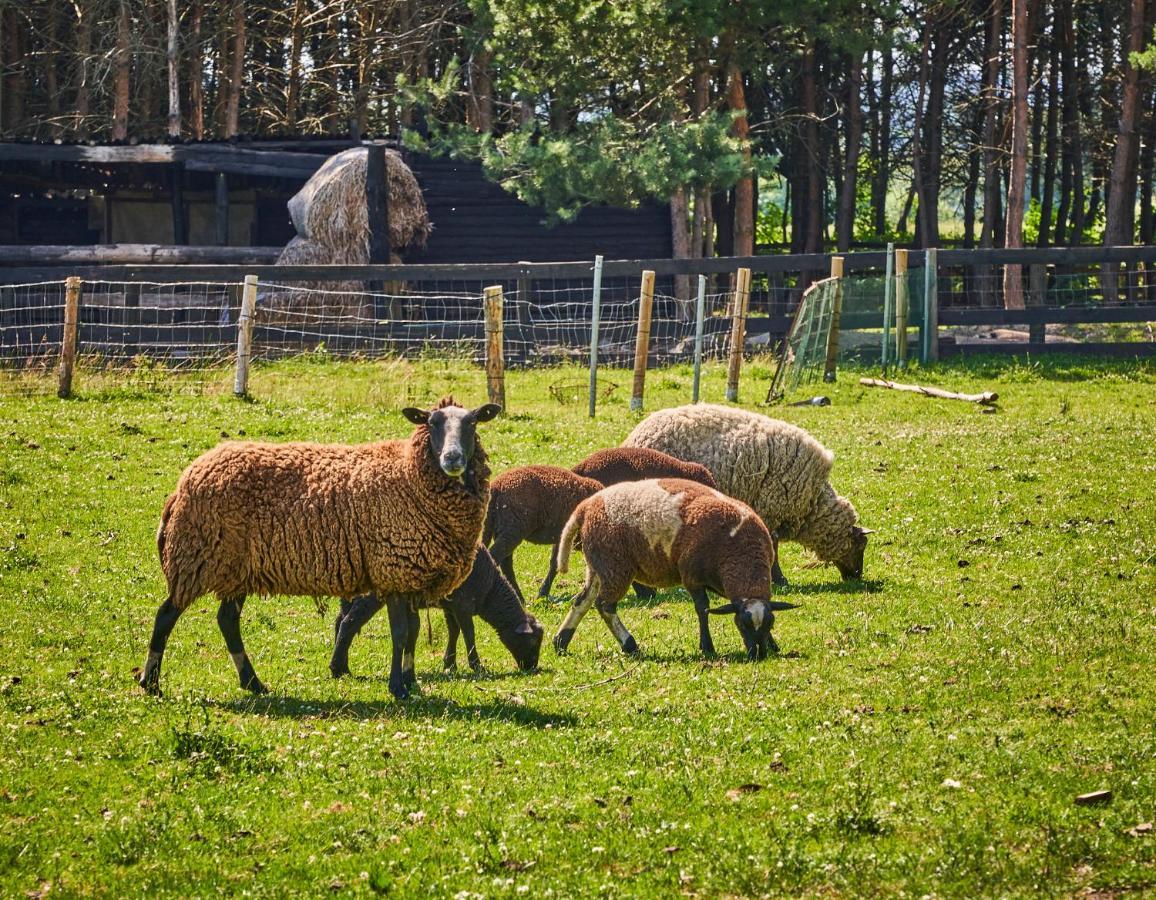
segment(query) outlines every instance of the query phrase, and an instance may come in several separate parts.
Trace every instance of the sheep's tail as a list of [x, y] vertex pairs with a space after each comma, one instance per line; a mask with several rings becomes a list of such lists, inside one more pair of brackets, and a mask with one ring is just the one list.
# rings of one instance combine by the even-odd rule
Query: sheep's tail
[[176, 499], [177, 494], [173, 493], [167, 499], [163, 508], [156, 536], [156, 540], [158, 555], [163, 566], [164, 558], [164, 551], [167, 533], [167, 526], [171, 515], [171, 511]]
[[556, 562], [557, 572], [563, 574], [568, 573], [568, 562], [584, 518], [585, 512], [585, 504], [579, 504], [565, 525], [559, 540]]

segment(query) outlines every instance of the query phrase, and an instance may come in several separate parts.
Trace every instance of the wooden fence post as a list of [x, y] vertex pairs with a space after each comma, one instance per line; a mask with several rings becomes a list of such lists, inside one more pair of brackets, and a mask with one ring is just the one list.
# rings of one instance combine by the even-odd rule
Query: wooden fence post
[[698, 288], [696, 306], [696, 325], [694, 349], [694, 369], [692, 391], [692, 402], [699, 403], [700, 393], [701, 370], [705, 317], [705, 296], [707, 279], [705, 275], [699, 274], [698, 279]]
[[844, 256], [832, 256], [831, 261], [831, 271], [830, 278], [835, 280], [835, 295], [832, 306], [830, 322], [827, 338], [826, 355], [824, 370], [824, 381], [830, 383], [835, 381], [836, 377], [837, 358], [839, 342], [842, 306], [842, 282], [844, 270]]
[[896, 363], [898, 368], [903, 369], [907, 364], [908, 337], [907, 333], [908, 315], [908, 253], [907, 249], [897, 248], [895, 252], [895, 314], [896, 344]]
[[506, 405], [504, 375], [503, 316], [503, 289], [501, 284], [485, 288], [485, 317], [487, 390], [489, 402], [497, 404], [505, 409]]
[[728, 376], [725, 397], [728, 402], [738, 402], [738, 388], [745, 342], [745, 322], [749, 306], [749, 298], [751, 278], [751, 270], [747, 268], [739, 268], [736, 273], [735, 282], [735, 289], [732, 302], [732, 323], [729, 352]]
[[66, 279], [66, 288], [60, 364], [59, 369], [58, 398], [66, 399], [71, 396], [72, 379], [77, 349], [79, 310], [82, 280], [78, 277], [73, 276]]
[[936, 248], [929, 248], [925, 250], [924, 291], [924, 311], [921, 331], [922, 345], [921, 362], [925, 364], [938, 361], [938, 283], [937, 252]]
[[602, 255], [595, 256], [592, 297], [591, 337], [590, 349], [588, 410], [590, 418], [594, 418], [596, 413], [597, 391], [597, 361], [599, 340], [600, 318], [600, 305], [603, 259]]
[[894, 244], [890, 242], [887, 244], [884, 285], [883, 334], [881, 356], [881, 364], [882, 372], [886, 375], [889, 358], [894, 287]]
[[256, 303], [258, 278], [254, 275], [247, 275], [244, 279], [241, 306], [238, 321], [237, 356], [234, 392], [235, 397], [247, 397], [247, 385], [251, 352], [252, 332]]
[[655, 275], [654, 270], [643, 270], [642, 275], [640, 293], [634, 367], [633, 387], [630, 407], [631, 411], [640, 411], [643, 406], [643, 396], [648, 356]]

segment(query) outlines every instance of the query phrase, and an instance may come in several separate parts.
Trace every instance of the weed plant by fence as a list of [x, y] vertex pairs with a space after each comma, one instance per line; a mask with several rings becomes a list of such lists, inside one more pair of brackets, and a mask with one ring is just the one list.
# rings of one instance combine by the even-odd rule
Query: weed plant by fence
[[[59, 366], [67, 337], [68, 276], [79, 279], [74, 348], [80, 368], [152, 367], [202, 371], [239, 358], [239, 330], [247, 330], [247, 361], [318, 352], [344, 357], [447, 356], [484, 364], [487, 355], [486, 288], [499, 290], [503, 365], [532, 366], [589, 360], [594, 329], [595, 270], [587, 263], [521, 265], [280, 267], [196, 266], [113, 266], [71, 271], [55, 269], [0, 269], [0, 363], [10, 372], [45, 373]], [[935, 360], [940, 352], [959, 350], [952, 328], [1029, 326], [1032, 350], [1046, 350], [1045, 326], [1096, 323], [1130, 324], [1142, 339], [1156, 317], [1156, 247], [1027, 250], [925, 251], [850, 254], [841, 260], [838, 350], [866, 358]], [[703, 359], [741, 358], [734, 346], [749, 354], [776, 350], [801, 315], [803, 288], [831, 272], [832, 257], [812, 255], [700, 260], [613, 261], [604, 263], [598, 279], [597, 363], [606, 367], [693, 361], [698, 338]], [[1131, 355], [1152, 350], [1149, 342], [1091, 344], [1092, 352]], [[1026, 309], [1004, 309], [1005, 289], [1018, 282]], [[654, 272], [647, 316], [643, 317], [643, 271]], [[251, 317], [244, 317], [245, 276], [253, 283]], [[737, 311], [737, 272], [750, 270]], [[639, 342], [639, 321], [647, 321], [646, 341]], [[810, 357], [822, 341], [813, 329]], [[904, 350], [902, 335], [914, 342]]]

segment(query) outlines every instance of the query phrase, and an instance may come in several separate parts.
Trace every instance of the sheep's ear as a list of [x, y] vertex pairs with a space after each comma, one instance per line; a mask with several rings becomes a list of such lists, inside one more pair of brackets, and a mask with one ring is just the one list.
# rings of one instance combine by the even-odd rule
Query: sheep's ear
[[876, 529], [871, 529], [855, 526], [855, 531], [859, 536], [864, 536], [876, 533]]
[[731, 614], [737, 612], [737, 605], [733, 602], [731, 602], [722, 606], [710, 609], [709, 612], [712, 614]]
[[472, 416], [476, 422], [486, 422], [492, 420], [502, 411], [502, 407], [496, 404], [487, 403], [473, 411]]
[[402, 410], [402, 414], [412, 423], [418, 425], [427, 424], [429, 419], [429, 411], [411, 407], [407, 407]]
[[784, 611], [799, 608], [799, 605], [783, 601], [778, 601], [772, 600], [767, 602], [768, 607], [773, 611]]

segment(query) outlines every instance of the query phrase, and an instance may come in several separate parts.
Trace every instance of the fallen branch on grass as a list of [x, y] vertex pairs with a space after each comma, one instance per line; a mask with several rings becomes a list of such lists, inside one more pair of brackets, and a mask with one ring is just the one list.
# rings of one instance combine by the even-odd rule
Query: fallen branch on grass
[[918, 385], [904, 384], [881, 379], [867, 378], [860, 378], [859, 383], [864, 386], [886, 388], [915, 393], [937, 398], [959, 400], [985, 405], [995, 404], [998, 400], [998, 393], [987, 391], [978, 394], [966, 394], [947, 391], [937, 388]]

